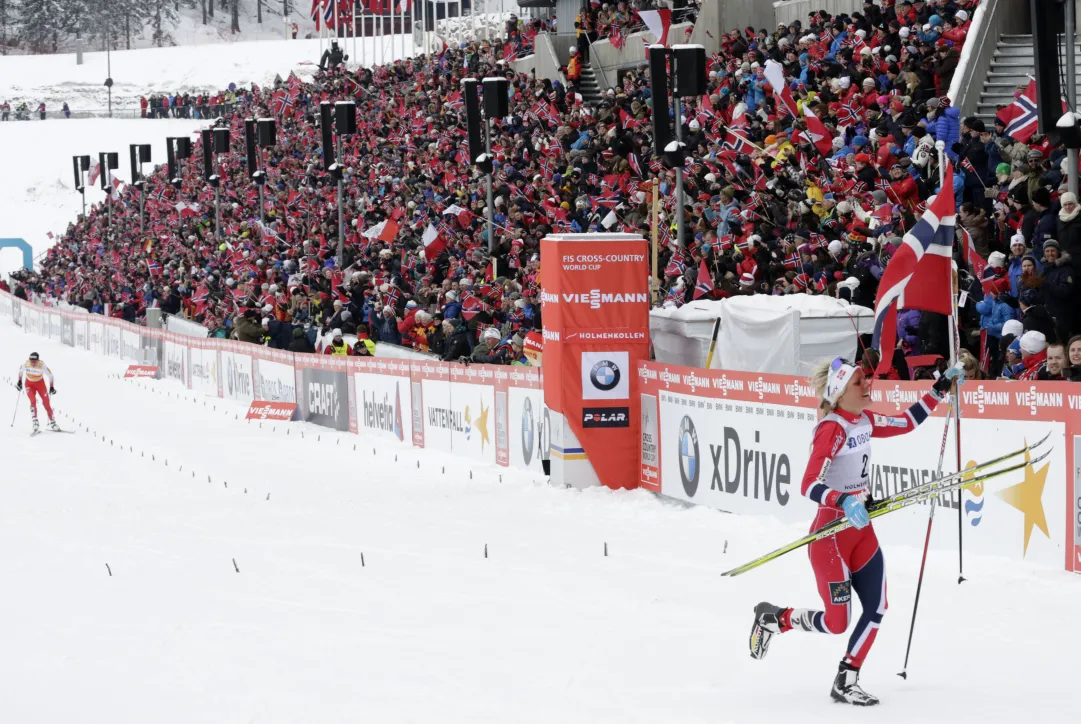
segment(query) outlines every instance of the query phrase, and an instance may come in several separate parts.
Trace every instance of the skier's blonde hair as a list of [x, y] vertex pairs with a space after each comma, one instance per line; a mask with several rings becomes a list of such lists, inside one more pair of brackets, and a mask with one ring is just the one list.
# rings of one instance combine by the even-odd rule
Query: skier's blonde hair
[[819, 400], [819, 410], [823, 415], [832, 411], [833, 407], [826, 398], [826, 391], [833, 359], [824, 359], [815, 364], [811, 372], [810, 379]]

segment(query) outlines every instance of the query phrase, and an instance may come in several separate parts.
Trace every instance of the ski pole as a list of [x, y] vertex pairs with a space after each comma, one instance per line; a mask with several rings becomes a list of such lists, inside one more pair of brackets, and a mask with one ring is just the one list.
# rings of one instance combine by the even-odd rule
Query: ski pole
[[22, 395], [21, 392], [17, 395], [16, 403], [15, 407], [13, 411], [13, 416], [10, 427], [13, 427], [17, 414], [17, 412]]
[[[907, 680], [907, 669], [920, 597], [935, 510], [937, 495], [930, 498], [930, 509], [928, 522], [916, 591], [903, 669], [897, 676]], [[948, 408], [945, 422], [938, 467], [938, 473], [941, 477], [951, 419], [953, 415], [953, 405]]]

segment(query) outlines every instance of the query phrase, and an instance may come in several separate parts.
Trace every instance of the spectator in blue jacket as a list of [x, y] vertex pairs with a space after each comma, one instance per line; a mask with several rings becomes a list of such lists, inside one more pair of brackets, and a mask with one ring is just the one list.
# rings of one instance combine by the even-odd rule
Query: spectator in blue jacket
[[961, 125], [960, 110], [950, 105], [942, 111], [935, 120], [932, 134], [937, 141], [944, 141], [947, 155], [953, 162], [957, 163], [957, 154], [952, 149], [953, 145], [960, 139]]
[[1004, 292], [1002, 293], [986, 293], [984, 299], [976, 304], [976, 309], [981, 315], [980, 325], [982, 330], [986, 330], [989, 338], [994, 340], [996, 347], [1003, 334], [1003, 325], [1010, 320], [1020, 320], [1019, 308], [1015, 298]]
[[378, 332], [378, 341], [397, 345], [401, 345], [401, 335], [398, 329], [398, 324], [393, 306], [384, 306], [382, 312], [382, 318], [379, 325]]
[[448, 290], [445, 295], [446, 303], [443, 312], [443, 316], [445, 320], [451, 320], [460, 317], [462, 312], [462, 306], [457, 298], [457, 294], [452, 290]]

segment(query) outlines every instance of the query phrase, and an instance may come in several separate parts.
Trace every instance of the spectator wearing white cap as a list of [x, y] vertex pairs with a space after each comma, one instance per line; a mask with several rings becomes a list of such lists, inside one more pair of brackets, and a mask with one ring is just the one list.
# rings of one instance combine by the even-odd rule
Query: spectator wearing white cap
[[1047, 341], [1044, 334], [1034, 330], [1023, 333], [1020, 339], [1020, 346], [1022, 361], [1022, 369], [1016, 376], [1016, 380], [1035, 380], [1040, 373], [1046, 369], [1047, 347]]
[[509, 353], [509, 346], [501, 346], [501, 335], [495, 327], [488, 327], [484, 332], [480, 341], [475, 347], [471, 356], [471, 362], [485, 364], [506, 364]]

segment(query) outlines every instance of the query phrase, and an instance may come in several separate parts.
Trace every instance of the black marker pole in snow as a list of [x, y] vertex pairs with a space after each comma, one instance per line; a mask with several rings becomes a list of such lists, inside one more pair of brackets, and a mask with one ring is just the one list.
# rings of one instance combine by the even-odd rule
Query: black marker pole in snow
[[[930, 511], [918, 580], [907, 645], [903, 670], [897, 674], [903, 679], [907, 679], [907, 666], [910, 654], [915, 622], [919, 604], [930, 538], [936, 505], [937, 496], [930, 498]], [[943, 467], [949, 429], [954, 410], [953, 405], [948, 409], [945, 423], [938, 468], [938, 473], [941, 477]]]

